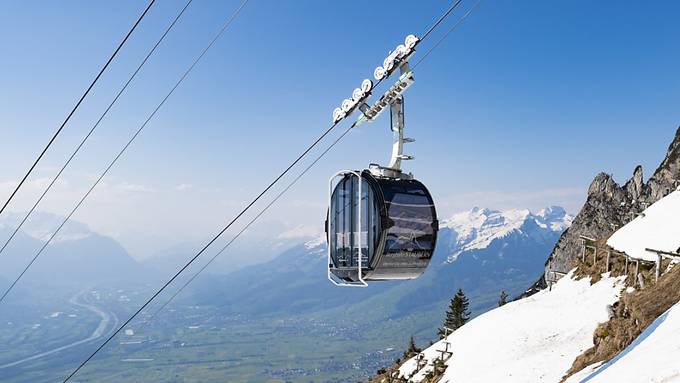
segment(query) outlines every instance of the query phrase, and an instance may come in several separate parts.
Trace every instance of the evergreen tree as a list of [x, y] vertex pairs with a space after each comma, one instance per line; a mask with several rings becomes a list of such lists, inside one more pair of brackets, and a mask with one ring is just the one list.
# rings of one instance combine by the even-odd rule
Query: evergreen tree
[[411, 336], [409, 340], [408, 347], [405, 353], [404, 352], [404, 357], [408, 358], [420, 352], [421, 350], [416, 345], [413, 336]]
[[470, 316], [469, 307], [469, 301], [460, 287], [450, 302], [446, 314], [443, 327], [438, 330], [439, 334], [442, 338], [447, 334], [461, 327], [468, 321]]
[[498, 303], [498, 307], [500, 307], [506, 304], [507, 302], [508, 295], [506, 294], [504, 290], [501, 290], [501, 291]]

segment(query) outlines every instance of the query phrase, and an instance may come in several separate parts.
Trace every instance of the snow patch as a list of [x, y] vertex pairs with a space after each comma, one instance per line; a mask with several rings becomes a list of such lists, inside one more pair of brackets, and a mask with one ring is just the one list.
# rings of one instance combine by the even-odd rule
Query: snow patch
[[303, 225], [301, 224], [283, 232], [276, 237], [279, 239], [285, 239], [314, 238], [320, 236], [320, 230], [318, 225]]
[[664, 382], [680, 382], [680, 342], [678, 342], [678, 334], [680, 334], [680, 303], [677, 303], [653, 322], [640, 336], [620, 354], [610, 361], [598, 368], [588, 368], [569, 378], [568, 383], [639, 382], [659, 383]]
[[[593, 345], [593, 333], [597, 326], [609, 319], [608, 307], [618, 301], [624, 285], [623, 277], [615, 278], [606, 273], [601, 280], [591, 286], [589, 278], [573, 279], [573, 270], [553, 286], [552, 291], [543, 290], [528, 298], [512, 302], [477, 317], [456, 331], [447, 338], [451, 345], [452, 357], [446, 361], [447, 369], [441, 382], [559, 382], [571, 366], [575, 358]], [[413, 375], [410, 381], [418, 383], [431, 367], [426, 367], [420, 371], [415, 371], [417, 359], [413, 358], [405, 363], [399, 371], [406, 377]], [[433, 357], [441, 354], [437, 352], [442, 346], [441, 340], [423, 352], [430, 366]]]
[[677, 252], [680, 248], [680, 190], [676, 190], [650, 206], [639, 216], [618, 230], [608, 239], [607, 244], [616, 250], [621, 251], [632, 257], [650, 261], [656, 261], [657, 255], [644, 249], [648, 248], [670, 252]]

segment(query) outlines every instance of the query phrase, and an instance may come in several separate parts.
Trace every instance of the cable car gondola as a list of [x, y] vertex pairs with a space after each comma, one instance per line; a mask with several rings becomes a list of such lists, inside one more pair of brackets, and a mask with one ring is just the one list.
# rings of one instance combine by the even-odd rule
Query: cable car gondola
[[[394, 142], [390, 164], [386, 168], [372, 163], [366, 170], [347, 170], [336, 173], [329, 179], [329, 207], [325, 226], [328, 245], [328, 279], [338, 286], [367, 286], [369, 281], [414, 279], [420, 276], [427, 268], [434, 253], [438, 228], [438, 222], [433, 198], [423, 183], [415, 179], [412, 174], [402, 172], [400, 162], [414, 158], [403, 154], [403, 144], [415, 141], [404, 137], [404, 100], [402, 94], [414, 81], [412, 73], [409, 69], [407, 59], [413, 51], [414, 43], [408, 52], [401, 51], [402, 61], [397, 55], [395, 60], [401, 72], [399, 80], [371, 107], [365, 104], [359, 106], [362, 112], [359, 122], [372, 121], [389, 105]], [[386, 66], [381, 70], [376, 70], [376, 80], [390, 75], [392, 69]], [[339, 115], [336, 110], [334, 120]]]

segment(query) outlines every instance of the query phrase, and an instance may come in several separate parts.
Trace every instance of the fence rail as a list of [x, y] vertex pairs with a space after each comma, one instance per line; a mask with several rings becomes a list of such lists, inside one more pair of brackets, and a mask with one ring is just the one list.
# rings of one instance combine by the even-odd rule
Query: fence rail
[[657, 259], [654, 261], [630, 256], [624, 252], [618, 251], [606, 245], [603, 247], [598, 245], [598, 241], [593, 238], [583, 235], [579, 236], [582, 247], [581, 261], [585, 262], [588, 249], [591, 249], [593, 254], [593, 266], [597, 263], [598, 252], [604, 252], [606, 255], [605, 272], [611, 271], [611, 256], [613, 255], [625, 258], [624, 273], [628, 275], [629, 266], [632, 261], [635, 265], [634, 282], [644, 288], [644, 279], [640, 273], [640, 264], [655, 264], [655, 279], [657, 282], [661, 275], [662, 259], [668, 259], [674, 262], [680, 262], [680, 254], [673, 252], [645, 248], [646, 251], [657, 254]]

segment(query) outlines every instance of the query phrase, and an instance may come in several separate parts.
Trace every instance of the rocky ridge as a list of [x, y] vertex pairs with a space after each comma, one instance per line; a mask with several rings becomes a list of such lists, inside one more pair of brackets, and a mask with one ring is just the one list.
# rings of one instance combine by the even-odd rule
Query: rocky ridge
[[680, 182], [680, 128], [678, 128], [674, 138], [667, 151], [665, 158], [645, 184], [642, 167], [638, 165], [634, 170], [633, 175], [624, 185], [618, 185], [610, 174], [601, 173], [596, 176], [589, 187], [587, 199], [581, 210], [574, 219], [571, 226], [562, 234], [555, 247], [545, 263], [544, 273], [534, 285], [527, 291], [527, 295], [546, 287], [546, 279], [550, 271], [569, 272], [581, 251], [580, 235], [584, 235], [596, 239], [603, 239], [609, 237], [616, 229], [621, 227], [637, 214], [675, 189]]

